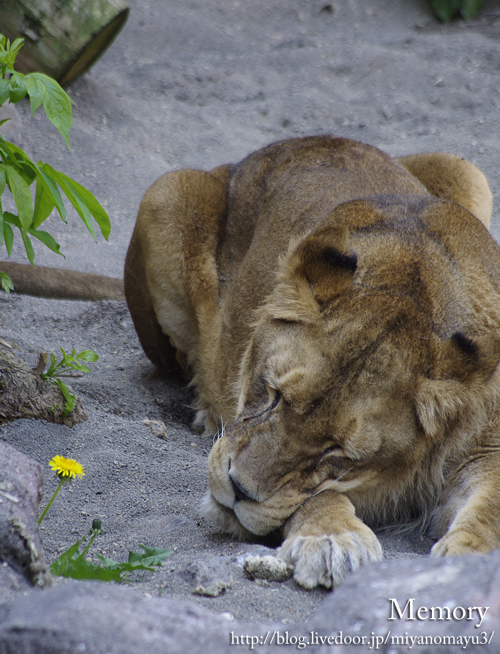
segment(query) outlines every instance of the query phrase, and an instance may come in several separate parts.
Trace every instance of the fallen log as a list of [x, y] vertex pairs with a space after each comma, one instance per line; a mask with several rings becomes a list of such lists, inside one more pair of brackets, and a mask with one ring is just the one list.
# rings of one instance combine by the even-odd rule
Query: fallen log
[[23, 73], [38, 71], [53, 77], [63, 86], [88, 70], [112, 43], [125, 23], [129, 13], [129, 6], [122, 0], [32, 0], [3, 0], [0, 4], [0, 32], [12, 40], [18, 37], [25, 38], [25, 43], [16, 60], [16, 68]]
[[84, 421], [88, 418], [78, 397], [73, 410], [68, 415], [64, 417], [65, 400], [59, 388], [49, 381], [42, 379], [40, 366], [34, 370], [15, 352], [16, 346], [0, 339], [0, 424], [23, 418], [41, 419], [70, 426]]

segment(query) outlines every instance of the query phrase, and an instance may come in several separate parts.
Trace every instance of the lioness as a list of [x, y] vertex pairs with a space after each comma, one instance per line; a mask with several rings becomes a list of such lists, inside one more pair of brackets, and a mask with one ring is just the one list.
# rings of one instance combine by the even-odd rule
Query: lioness
[[191, 378], [198, 395], [197, 424], [219, 435], [208, 460], [210, 490], [205, 503], [206, 515], [240, 539], [282, 530], [283, 540], [278, 555], [294, 566], [294, 577], [303, 587], [334, 586], [360, 564], [382, 558], [381, 546], [370, 526], [418, 519], [438, 540], [431, 553], [439, 556], [488, 551], [500, 547], [500, 462], [497, 401], [500, 389], [500, 250], [487, 231], [492, 209], [491, 193], [484, 175], [469, 162], [450, 154], [426, 154], [394, 159], [373, 147], [332, 135], [287, 140], [263, 148], [236, 165], [222, 166], [211, 171], [183, 170], [164, 175], [144, 194], [125, 265], [125, 292], [138, 335], [150, 360], [167, 369], [179, 364]]

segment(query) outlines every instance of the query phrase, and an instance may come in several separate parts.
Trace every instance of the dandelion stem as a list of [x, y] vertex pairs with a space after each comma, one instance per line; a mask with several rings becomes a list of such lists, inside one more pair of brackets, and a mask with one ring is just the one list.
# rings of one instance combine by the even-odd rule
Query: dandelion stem
[[84, 558], [86, 554], [89, 550], [95, 538], [101, 531], [100, 529], [95, 529], [97, 530], [92, 530], [92, 535], [90, 540], [88, 544], [82, 553], [78, 558]]
[[64, 482], [64, 478], [61, 478], [59, 484], [52, 497], [45, 508], [38, 520], [38, 525], [40, 525], [48, 511], [50, 507], [57, 495], [60, 489]]

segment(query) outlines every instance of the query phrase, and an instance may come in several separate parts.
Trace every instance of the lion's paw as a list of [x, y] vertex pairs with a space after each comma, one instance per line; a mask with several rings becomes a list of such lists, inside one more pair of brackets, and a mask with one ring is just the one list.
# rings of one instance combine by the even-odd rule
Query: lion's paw
[[489, 547], [483, 540], [474, 534], [464, 529], [456, 529], [448, 533], [438, 541], [434, 545], [431, 550], [431, 555], [439, 557], [464, 555], [471, 554], [487, 553], [494, 547]]
[[278, 551], [278, 556], [287, 563], [294, 566], [294, 580], [305, 588], [310, 589], [320, 585], [330, 589], [341, 583], [347, 574], [359, 568], [362, 564], [381, 560], [383, 556], [382, 548], [373, 531], [368, 538], [364, 533], [362, 538], [354, 532], [347, 532], [339, 535], [299, 536], [287, 538]]

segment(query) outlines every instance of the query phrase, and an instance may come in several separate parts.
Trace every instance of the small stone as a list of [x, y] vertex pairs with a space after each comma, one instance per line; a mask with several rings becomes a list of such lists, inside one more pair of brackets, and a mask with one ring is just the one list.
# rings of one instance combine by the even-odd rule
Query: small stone
[[230, 585], [229, 583], [219, 580], [213, 582], [206, 587], [200, 584], [193, 589], [193, 593], [196, 594], [208, 597], [216, 597], [223, 593]]
[[166, 440], [168, 439], [167, 430], [165, 425], [162, 421], [156, 420], [152, 420], [145, 418], [143, 422], [144, 425], [150, 427], [152, 434], [156, 437]]
[[283, 561], [270, 555], [265, 556], [249, 556], [244, 560], [243, 569], [246, 575], [252, 579], [265, 579], [269, 581], [277, 581], [281, 582], [290, 578], [294, 569]]

